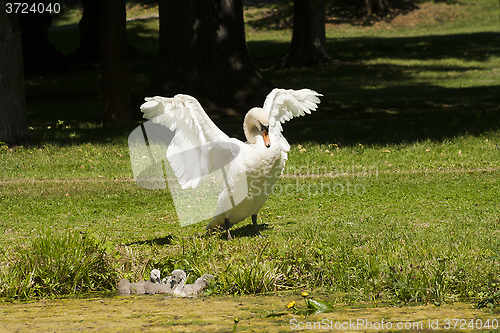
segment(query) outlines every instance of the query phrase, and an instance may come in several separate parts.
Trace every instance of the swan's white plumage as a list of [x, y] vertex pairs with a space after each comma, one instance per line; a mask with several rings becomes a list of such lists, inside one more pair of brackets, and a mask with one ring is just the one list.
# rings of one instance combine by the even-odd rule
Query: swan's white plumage
[[[226, 142], [231, 139], [214, 124], [205, 112], [197, 100], [191, 96], [179, 94], [172, 98], [166, 98], [157, 96], [152, 98], [146, 98], [146, 102], [141, 106], [141, 110], [144, 114], [144, 118], [153, 119], [153, 123], [158, 123], [163, 125], [176, 132], [167, 150], [167, 158], [179, 182], [183, 189], [190, 188], [196, 188], [203, 179], [189, 173], [194, 169], [185, 166], [182, 153], [186, 151], [196, 152], [196, 150], [190, 150], [204, 145], [210, 142]], [[202, 156], [200, 153], [199, 159], [207, 159], [211, 156]]]
[[[144, 117], [167, 127], [176, 132], [167, 150], [167, 158], [182, 188], [196, 188], [204, 179], [188, 165], [182, 153], [188, 150], [212, 143], [232, 143], [238, 146], [240, 151], [237, 157], [225, 167], [229, 189], [226, 187], [219, 196], [217, 208], [214, 217], [206, 228], [212, 228], [224, 224], [226, 219], [232, 225], [258, 213], [270, 194], [271, 187], [279, 178], [284, 167], [290, 146], [282, 134], [282, 124], [294, 117], [303, 116], [316, 110], [320, 101], [318, 97], [323, 95], [309, 89], [293, 90], [275, 89], [267, 96], [263, 108], [255, 108], [249, 111], [256, 114], [245, 118], [244, 127], [248, 142], [244, 143], [234, 138], [230, 138], [215, 125], [195, 98], [187, 95], [177, 95], [172, 98], [156, 97], [146, 98], [146, 102], [141, 107]], [[214, 171], [214, 158], [211, 149], [196, 150], [200, 162], [208, 173]], [[242, 195], [237, 190], [245, 180], [248, 191], [241, 200], [234, 200], [234, 196]], [[268, 125], [269, 131], [270, 147], [265, 147], [262, 129]], [[232, 202], [239, 202], [236, 206], [232, 207]]]
[[323, 95], [309, 89], [294, 90], [274, 89], [266, 98], [263, 108], [269, 114], [270, 124], [270, 131], [274, 133], [278, 138], [278, 141], [282, 150], [285, 151], [290, 151], [290, 146], [282, 134], [283, 129], [281, 124], [295, 117], [302, 116], [309, 114], [317, 109], [317, 104], [321, 103], [318, 97]]

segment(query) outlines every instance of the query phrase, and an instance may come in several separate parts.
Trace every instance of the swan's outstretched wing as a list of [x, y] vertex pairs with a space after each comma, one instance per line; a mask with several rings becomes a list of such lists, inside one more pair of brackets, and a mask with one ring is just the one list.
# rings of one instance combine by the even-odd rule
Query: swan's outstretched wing
[[293, 90], [278, 89], [274, 89], [267, 97], [264, 103], [263, 109], [269, 114], [270, 124], [270, 131], [274, 133], [279, 139], [281, 149], [285, 151], [290, 151], [290, 146], [282, 134], [282, 128], [281, 124], [295, 117], [302, 116], [309, 114], [317, 109], [317, 105], [321, 100], [317, 97], [323, 95], [309, 89]]
[[157, 97], [145, 98], [146, 102], [141, 106], [141, 110], [144, 114], [144, 118], [163, 125], [176, 132], [167, 149], [167, 158], [182, 188], [195, 188], [199, 185], [206, 175], [220, 168], [221, 155], [237, 155], [239, 151], [235, 152], [230, 151], [235, 145], [224, 145], [219, 143], [228, 143], [231, 139], [215, 125], [205, 112], [200, 104], [194, 97], [179, 94], [172, 98]]

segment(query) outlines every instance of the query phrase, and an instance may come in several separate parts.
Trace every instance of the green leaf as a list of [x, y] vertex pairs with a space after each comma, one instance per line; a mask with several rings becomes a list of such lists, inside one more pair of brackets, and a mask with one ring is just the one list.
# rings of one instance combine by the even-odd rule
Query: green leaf
[[316, 300], [307, 298], [305, 299], [308, 309], [315, 314], [330, 312], [335, 308], [328, 302], [320, 300]]

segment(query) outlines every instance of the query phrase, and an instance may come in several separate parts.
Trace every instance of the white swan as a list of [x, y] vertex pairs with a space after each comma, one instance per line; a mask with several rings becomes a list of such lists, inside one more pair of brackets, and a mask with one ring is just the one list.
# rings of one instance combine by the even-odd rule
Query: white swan
[[230, 138], [213, 123], [195, 98], [187, 95], [177, 95], [172, 98], [156, 97], [146, 98], [146, 102], [141, 107], [144, 117], [176, 131], [167, 151], [167, 158], [182, 188], [195, 188], [205, 179], [192, 170], [193, 159], [182, 158], [181, 153], [197, 147], [208, 146], [208, 148], [197, 152], [201, 160], [211, 160], [202, 167], [215, 171], [217, 162], [210, 145], [214, 143], [231, 143], [239, 147], [239, 155], [224, 168], [227, 187], [220, 193], [214, 217], [207, 226], [207, 230], [223, 225], [227, 231], [228, 240], [232, 238], [228, 229], [233, 225], [251, 216], [255, 234], [260, 235], [257, 223], [257, 214], [271, 193], [274, 185], [282, 173], [290, 146], [282, 134], [282, 123], [298, 116], [303, 116], [315, 110], [320, 102], [318, 93], [308, 89], [294, 90], [274, 89], [266, 98], [263, 108], [253, 108], [245, 116], [243, 127], [248, 142], [244, 143], [234, 138]]

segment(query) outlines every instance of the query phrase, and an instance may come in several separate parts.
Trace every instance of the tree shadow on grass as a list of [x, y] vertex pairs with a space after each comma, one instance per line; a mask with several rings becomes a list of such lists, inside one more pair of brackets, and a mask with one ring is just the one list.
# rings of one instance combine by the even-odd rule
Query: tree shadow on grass
[[[340, 62], [337, 67], [347, 64], [354, 64], [363, 61], [386, 58], [404, 60], [426, 60], [459, 59], [465, 61], [484, 61], [493, 56], [500, 56], [500, 33], [494, 32], [479, 32], [481, 33], [437, 35], [410, 37], [354, 37], [328, 38], [328, 44], [331, 57]], [[267, 63], [273, 64], [284, 55], [288, 49], [288, 43], [277, 40], [270, 41], [249, 41], [248, 45], [252, 56], [261, 68], [268, 68]]]
[[491, 56], [496, 56], [500, 55], [500, 33], [494, 32], [480, 32], [480, 33], [440, 35], [409, 37], [369, 37], [337, 38], [329, 40], [330, 51], [333, 57], [340, 60], [352, 61], [354, 59], [360, 61], [381, 58], [393, 58], [407, 60], [452, 59], [453, 58], [469, 61], [484, 61]]
[[[480, 33], [431, 36], [381, 38], [375, 37], [337, 38], [329, 40], [330, 54], [339, 62], [327, 66], [307, 68], [295, 68], [263, 72], [277, 87], [298, 89], [308, 87], [323, 94], [321, 106], [316, 113], [284, 124], [284, 134], [291, 143], [310, 141], [319, 143], [364, 144], [382, 144], [408, 142], [427, 139], [440, 140], [467, 133], [478, 134], [499, 129], [500, 72], [492, 70], [484, 80], [475, 78], [472, 86], [454, 84], [451, 76], [449, 86], [442, 77], [452, 72], [459, 79], [476, 71], [485, 71], [482, 64], [492, 57], [500, 57], [500, 33], [484, 32]], [[99, 68], [92, 70], [48, 74], [45, 79], [31, 78], [27, 87], [30, 125], [37, 144], [52, 142], [63, 144], [126, 142], [128, 135], [140, 122], [122, 128], [104, 129], [99, 125], [102, 107]], [[248, 43], [252, 55], [261, 69], [274, 62], [286, 53], [289, 44], [278, 41], [255, 41]], [[148, 74], [156, 68], [157, 55], [145, 54], [132, 61], [130, 68], [132, 91], [139, 94], [148, 80]], [[229, 135], [244, 140], [241, 116], [214, 116], [214, 122]], [[440, 77], [441, 85], [434, 84], [433, 77]], [[147, 36], [148, 41], [152, 42], [152, 36]]]
[[[320, 143], [365, 144], [382, 144], [408, 142], [427, 139], [440, 140], [467, 133], [478, 134], [499, 129], [500, 125], [498, 114], [500, 103], [500, 71], [492, 71], [482, 80], [473, 77], [472, 87], [463, 77], [477, 71], [485, 71], [481, 63], [492, 57], [500, 57], [500, 33], [479, 33], [436, 36], [381, 38], [363, 37], [329, 39], [330, 52], [339, 62], [333, 65], [305, 69], [301, 68], [264, 72], [274, 82], [286, 82], [286, 88], [312, 88], [323, 94], [319, 110], [308, 117], [296, 119], [284, 125], [284, 134], [290, 142], [312, 141]], [[259, 57], [265, 49], [272, 48], [274, 43], [264, 42], [249, 43], [250, 49]], [[462, 83], [454, 84], [452, 75]], [[443, 78], [450, 74], [450, 84]], [[434, 78], [440, 79], [439, 83], [434, 84]], [[282, 46], [277, 42], [277, 49]]]
[[128, 246], [135, 245], [150, 245], [148, 246], [155, 245], [171, 245], [173, 240], [173, 236], [169, 235], [164, 237], [147, 240], [141, 241], [136, 241], [125, 244]]

